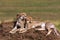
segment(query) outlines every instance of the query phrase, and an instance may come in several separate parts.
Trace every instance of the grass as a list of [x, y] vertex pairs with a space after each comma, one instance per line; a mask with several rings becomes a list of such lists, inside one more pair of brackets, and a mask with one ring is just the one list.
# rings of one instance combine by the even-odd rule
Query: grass
[[50, 21], [53, 22], [55, 24], [56, 28], [60, 31], [60, 21]]
[[[53, 23], [57, 24], [55, 25], [60, 24], [60, 18], [59, 19], [60, 15], [60, 0], [0, 0], [0, 20], [3, 20], [15, 18], [16, 14], [20, 12], [25, 12], [29, 15], [33, 17], [33, 18], [37, 20], [37, 19], [40, 20], [50, 20], [55, 22]], [[60, 25], [58, 27], [60, 30], [60, 26], [59, 28]]]

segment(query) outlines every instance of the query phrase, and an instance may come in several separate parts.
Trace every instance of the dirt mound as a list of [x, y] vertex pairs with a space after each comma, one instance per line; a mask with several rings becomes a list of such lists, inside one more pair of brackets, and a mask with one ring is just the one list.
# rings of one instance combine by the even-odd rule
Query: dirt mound
[[[49, 36], [46, 36], [47, 32], [48, 31], [36, 31], [35, 29], [31, 29], [26, 32], [22, 34], [17, 32], [18, 33], [13, 34], [9, 34], [9, 31], [12, 29], [13, 23], [5, 23], [3, 24], [2, 25], [4, 27], [0, 27], [0, 40], [60, 40], [60, 36], [59, 38], [58, 36], [54, 34], [54, 30]], [[1, 25], [0, 25], [0, 26], [1, 26]]]

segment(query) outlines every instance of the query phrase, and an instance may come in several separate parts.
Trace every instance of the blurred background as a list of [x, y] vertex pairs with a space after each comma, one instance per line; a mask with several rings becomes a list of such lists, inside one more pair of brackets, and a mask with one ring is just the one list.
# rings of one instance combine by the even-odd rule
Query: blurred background
[[35, 20], [39, 20], [40, 21], [41, 20], [46, 21], [44, 20], [49, 20], [55, 24], [59, 31], [60, 29], [60, 0], [0, 0], [0, 21], [5, 20], [10, 20], [15, 18], [17, 13], [24, 12], [28, 13], [26, 14], [32, 16]]

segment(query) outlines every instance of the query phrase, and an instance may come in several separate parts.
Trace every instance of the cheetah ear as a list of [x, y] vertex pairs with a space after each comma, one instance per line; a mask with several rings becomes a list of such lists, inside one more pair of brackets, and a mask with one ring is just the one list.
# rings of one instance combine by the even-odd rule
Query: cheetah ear
[[25, 12], [21, 12], [23, 13], [17, 13], [17, 16], [23, 16], [21, 15], [27, 16]]
[[27, 16], [25, 12], [21, 13], [19, 14], [22, 15]]

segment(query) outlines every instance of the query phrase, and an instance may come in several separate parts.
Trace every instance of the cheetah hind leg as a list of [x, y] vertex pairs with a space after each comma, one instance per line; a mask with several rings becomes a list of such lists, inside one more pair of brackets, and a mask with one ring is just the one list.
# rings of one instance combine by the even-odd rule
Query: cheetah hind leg
[[51, 31], [52, 32], [51, 28], [50, 31], [48, 28], [48, 34], [47, 32], [46, 36], [50, 35]]

